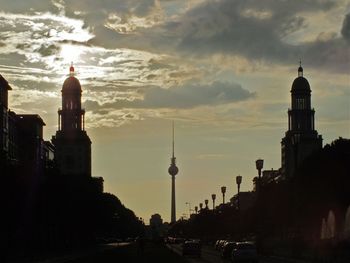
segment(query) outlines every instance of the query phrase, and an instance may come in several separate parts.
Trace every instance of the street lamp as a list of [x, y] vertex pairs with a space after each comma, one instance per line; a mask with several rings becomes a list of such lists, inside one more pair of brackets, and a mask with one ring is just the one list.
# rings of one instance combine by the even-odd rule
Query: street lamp
[[223, 197], [223, 204], [225, 204], [225, 200], [226, 186], [223, 186], [222, 185], [221, 190]]
[[239, 212], [240, 209], [240, 186], [242, 182], [242, 176], [238, 175], [237, 177], [236, 175], [236, 183], [238, 188], [237, 201], [237, 206]]
[[212, 194], [211, 197], [212, 197], [213, 205], [213, 211], [215, 208], [215, 204], [216, 194]]
[[263, 168], [264, 161], [263, 159], [259, 159], [257, 160], [256, 161], [256, 168], [258, 171], [258, 177], [257, 188], [258, 192], [260, 190], [261, 182], [261, 171]]
[[203, 203], [201, 203], [199, 204], [200, 210], [200, 212], [203, 208]]
[[206, 207], [204, 208], [208, 209], [208, 205], [209, 201], [208, 199], [205, 199], [205, 203]]
[[198, 214], [198, 206], [195, 206], [195, 213]]

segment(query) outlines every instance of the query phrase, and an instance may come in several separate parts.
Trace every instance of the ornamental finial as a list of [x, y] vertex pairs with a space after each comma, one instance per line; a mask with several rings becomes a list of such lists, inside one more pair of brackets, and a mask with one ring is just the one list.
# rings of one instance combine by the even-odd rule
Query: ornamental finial
[[70, 73], [70, 76], [74, 76], [74, 69], [73, 62], [71, 62], [71, 65], [69, 69]]

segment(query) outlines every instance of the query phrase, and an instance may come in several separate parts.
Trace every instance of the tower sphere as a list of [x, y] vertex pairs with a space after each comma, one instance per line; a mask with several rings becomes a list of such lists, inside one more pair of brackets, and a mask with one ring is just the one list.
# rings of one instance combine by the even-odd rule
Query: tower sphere
[[171, 165], [168, 170], [168, 173], [173, 176], [177, 175], [179, 170], [177, 166], [175, 165]]

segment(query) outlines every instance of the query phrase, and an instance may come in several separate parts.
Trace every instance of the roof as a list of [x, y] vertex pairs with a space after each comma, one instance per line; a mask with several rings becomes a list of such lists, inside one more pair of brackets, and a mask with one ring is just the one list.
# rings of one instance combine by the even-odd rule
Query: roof
[[7, 88], [7, 90], [12, 90], [11, 86], [10, 86], [5, 78], [0, 74], [0, 88], [4, 88], [3, 87]]
[[31, 121], [36, 122], [44, 126], [46, 125], [43, 120], [39, 115], [35, 114], [17, 114], [17, 116], [18, 118], [23, 120], [26, 121]]

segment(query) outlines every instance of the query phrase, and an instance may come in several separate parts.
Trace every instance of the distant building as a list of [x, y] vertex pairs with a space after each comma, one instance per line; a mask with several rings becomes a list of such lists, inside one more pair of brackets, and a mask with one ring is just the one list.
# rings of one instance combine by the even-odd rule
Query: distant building
[[151, 216], [150, 221], [150, 226], [153, 227], [161, 227], [163, 225], [163, 221], [160, 215], [159, 214], [155, 214]]
[[303, 75], [303, 69], [300, 64], [298, 71], [298, 77], [293, 81], [291, 92], [291, 109], [288, 110], [288, 130], [281, 142], [282, 164], [281, 173], [286, 178], [293, 176], [297, 168], [301, 165], [304, 160], [314, 152], [322, 148], [322, 136], [318, 134], [315, 128], [315, 122], [314, 120], [315, 110], [311, 108], [311, 91], [309, 83]]
[[163, 221], [160, 215], [159, 214], [155, 214], [153, 215], [152, 215], [149, 222], [150, 222], [150, 224], [148, 228], [148, 237], [154, 240], [158, 240], [166, 236], [166, 234], [168, 230], [168, 224], [163, 224]]
[[70, 75], [64, 82], [62, 89], [62, 107], [58, 112], [59, 118], [58, 125], [58, 129], [55, 136], [53, 136], [52, 141], [55, 148], [55, 161], [59, 172], [63, 175], [70, 176], [74, 178], [84, 177], [91, 178], [91, 141], [85, 130], [85, 111], [81, 106], [81, 95], [82, 91], [80, 83], [78, 79], [74, 77], [74, 69], [72, 65], [70, 68]]

